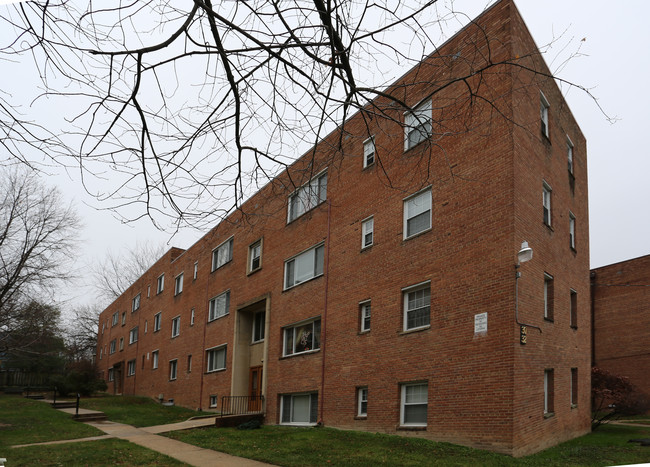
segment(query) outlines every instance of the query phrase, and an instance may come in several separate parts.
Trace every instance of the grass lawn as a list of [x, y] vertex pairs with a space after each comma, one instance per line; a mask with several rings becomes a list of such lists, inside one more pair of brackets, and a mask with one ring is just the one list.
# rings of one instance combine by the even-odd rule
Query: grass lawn
[[1, 449], [0, 456], [7, 458], [7, 466], [15, 467], [22, 466], [77, 466], [81, 465], [90, 466], [178, 466], [187, 465], [174, 459], [123, 440], [113, 439], [108, 439], [97, 441], [61, 444], [57, 445], [35, 446], [12, 449]]
[[20, 396], [0, 394], [0, 447], [2, 451], [0, 457], [7, 457], [6, 446], [86, 437], [102, 435], [101, 431], [85, 424], [74, 421], [70, 415], [51, 408], [49, 404], [24, 398]]
[[493, 466], [600, 466], [649, 462], [650, 458], [650, 448], [627, 442], [634, 438], [650, 438], [650, 427], [607, 426], [600, 428], [593, 433], [536, 454], [518, 459], [485, 451], [415, 438], [322, 428], [304, 428], [265, 426], [258, 430], [243, 431], [225, 428], [214, 428], [168, 433], [170, 437], [195, 445], [283, 466], [330, 466], [334, 465], [357, 466], [411, 466], [432, 465], [459, 466], [470, 465]]
[[147, 397], [129, 396], [110, 396], [108, 395], [81, 399], [80, 406], [83, 408], [101, 411], [105, 413], [110, 421], [127, 424], [137, 427], [141, 427], [172, 423], [186, 420], [194, 416], [209, 415], [205, 412], [199, 412], [177, 406], [164, 406]]

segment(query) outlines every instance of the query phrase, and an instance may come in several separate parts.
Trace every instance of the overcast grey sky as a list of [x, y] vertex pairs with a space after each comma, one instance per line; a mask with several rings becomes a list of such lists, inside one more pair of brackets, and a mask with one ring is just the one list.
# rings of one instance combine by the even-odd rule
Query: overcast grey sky
[[[543, 46], [557, 38], [557, 44], [544, 56], [554, 72], [568, 53], [580, 47], [581, 56], [571, 59], [558, 73], [563, 78], [590, 88], [607, 114], [619, 120], [614, 124], [609, 123], [591, 99], [576, 89], [564, 89], [566, 98], [587, 139], [588, 149], [590, 235], [591, 268], [650, 254], [650, 210], [648, 206], [650, 199], [650, 161], [646, 140], [650, 126], [650, 96], [640, 88], [650, 81], [650, 55], [642, 49], [650, 40], [650, 31], [646, 24], [650, 11], [650, 1], [628, 0], [614, 3], [602, 1], [520, 0], [516, 3], [538, 46]], [[171, 232], [160, 232], [146, 218], [129, 224], [121, 224], [110, 212], [94, 209], [102, 206], [80, 189], [76, 174], [62, 175], [47, 181], [57, 183], [68, 199], [74, 201], [85, 223], [79, 266], [83, 267], [102, 258], [108, 248], [116, 252], [125, 247], [131, 247], [137, 242], [169, 242], [171, 246], [187, 248], [205, 233], [188, 230], [179, 232], [170, 242]], [[454, 9], [475, 17], [490, 2], [473, 0], [455, 0]], [[74, 289], [86, 295], [81, 282]], [[75, 301], [84, 303], [85, 297], [78, 296]], [[559, 63], [553, 59], [560, 53]]]

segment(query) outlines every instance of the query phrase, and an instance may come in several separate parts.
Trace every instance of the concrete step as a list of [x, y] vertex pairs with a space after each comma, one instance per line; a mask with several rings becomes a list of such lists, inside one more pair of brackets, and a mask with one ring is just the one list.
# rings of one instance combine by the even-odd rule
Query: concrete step
[[46, 397], [42, 394], [32, 394], [30, 395], [25, 395], [24, 397], [29, 399], [38, 400], [44, 400], [45, 398]]
[[107, 416], [101, 412], [94, 413], [81, 413], [77, 415], [73, 415], [73, 420], [81, 422], [100, 421], [107, 420]]
[[76, 408], [76, 402], [74, 401], [56, 401], [58, 402], [53, 402], [52, 401], [51, 406], [56, 409], [67, 408]]

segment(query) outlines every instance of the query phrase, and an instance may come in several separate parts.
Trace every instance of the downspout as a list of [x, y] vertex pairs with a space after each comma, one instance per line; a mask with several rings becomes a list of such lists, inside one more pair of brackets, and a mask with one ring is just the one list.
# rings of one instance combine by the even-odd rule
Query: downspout
[[596, 283], [596, 271], [592, 271], [590, 274], [591, 283], [590, 284], [590, 297], [591, 331], [591, 366], [592, 368], [596, 365], [595, 342], [595, 307], [594, 302]]
[[[199, 402], [198, 411], [202, 411], [203, 392], [205, 368], [204, 364], [205, 354], [205, 344], [206, 334], [208, 322], [209, 304], [208, 304], [204, 322], [203, 323], [203, 333], [201, 350], [200, 365], [201, 365], [199, 375], [200, 373], [200, 383]], [[206, 279], [206, 285], [204, 303], [208, 303], [209, 290], [209, 283], [210, 275], [208, 275]], [[212, 259], [210, 256], [210, 261]], [[197, 318], [195, 315], [195, 320]], [[198, 270], [197, 275], [198, 277]]]
[[321, 321], [321, 343], [322, 361], [321, 384], [321, 388], [319, 400], [320, 406], [320, 418], [318, 422], [319, 427], [323, 425], [324, 390], [325, 378], [326, 342], [326, 329], [328, 305], [328, 293], [329, 271], [330, 234], [331, 232], [331, 201], [328, 197], [327, 202], [327, 231], [325, 263], [324, 271], [325, 273], [325, 286], [324, 309]]

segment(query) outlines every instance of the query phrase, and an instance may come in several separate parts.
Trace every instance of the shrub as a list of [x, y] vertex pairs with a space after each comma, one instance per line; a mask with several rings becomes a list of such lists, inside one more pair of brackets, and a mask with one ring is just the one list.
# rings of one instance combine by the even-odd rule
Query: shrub
[[622, 376], [615, 375], [607, 371], [597, 367], [592, 367], [592, 429], [595, 429], [602, 424], [625, 415], [626, 416], [644, 414], [650, 410], [650, 398], [630, 382], [629, 378]]

